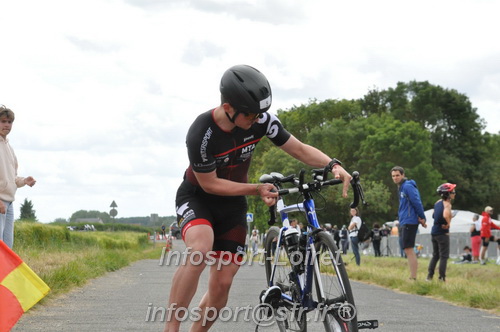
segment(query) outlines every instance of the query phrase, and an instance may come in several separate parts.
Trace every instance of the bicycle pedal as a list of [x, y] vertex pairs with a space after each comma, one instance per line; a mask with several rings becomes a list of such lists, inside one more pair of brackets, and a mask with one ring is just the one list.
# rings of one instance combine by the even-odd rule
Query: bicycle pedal
[[374, 329], [379, 327], [379, 323], [378, 320], [364, 320], [362, 321], [358, 321], [357, 324], [358, 325], [358, 329]]
[[264, 303], [269, 304], [273, 307], [277, 307], [279, 302], [281, 299], [281, 295], [282, 293], [280, 287], [276, 286], [272, 286], [266, 290], [262, 291], [260, 296], [259, 298], [261, 303]]

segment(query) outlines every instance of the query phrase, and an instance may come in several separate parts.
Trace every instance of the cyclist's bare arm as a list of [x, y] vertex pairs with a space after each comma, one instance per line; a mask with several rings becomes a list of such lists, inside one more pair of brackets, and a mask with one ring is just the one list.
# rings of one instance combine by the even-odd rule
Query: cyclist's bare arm
[[[296, 159], [310, 166], [321, 168], [326, 166], [333, 159], [316, 148], [300, 141], [292, 135], [285, 144], [283, 144], [280, 148]], [[351, 178], [351, 175], [341, 166], [337, 164], [332, 167], [332, 172], [335, 179], [341, 179], [343, 182], [343, 197], [346, 198]]]
[[255, 195], [260, 195], [267, 206], [274, 204], [275, 199], [279, 193], [271, 191], [275, 189], [272, 184], [256, 184], [235, 182], [230, 180], [224, 179], [217, 177], [216, 170], [208, 173], [204, 173], [194, 172], [195, 175], [198, 182], [204, 191], [211, 194], [222, 196], [232, 196]]

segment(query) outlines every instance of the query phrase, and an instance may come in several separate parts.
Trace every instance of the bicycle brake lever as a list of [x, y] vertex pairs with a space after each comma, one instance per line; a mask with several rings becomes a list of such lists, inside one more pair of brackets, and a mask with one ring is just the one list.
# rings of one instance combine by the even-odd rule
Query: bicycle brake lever
[[306, 173], [305, 169], [301, 169], [299, 175], [299, 187], [302, 187], [303, 183], [304, 185], [304, 181], [305, 171]]
[[328, 164], [327, 167], [326, 165], [323, 171], [322, 180], [322, 181], [326, 181], [328, 177], [328, 173], [332, 170], [331, 169]]
[[273, 205], [269, 207], [270, 218], [268, 222], [268, 225], [273, 226], [276, 222], [276, 204]]
[[353, 195], [354, 193], [353, 201], [350, 205], [351, 208], [354, 208], [358, 206], [359, 202], [360, 195], [359, 188], [359, 172], [356, 171], [352, 173], [351, 185], [353, 189]]

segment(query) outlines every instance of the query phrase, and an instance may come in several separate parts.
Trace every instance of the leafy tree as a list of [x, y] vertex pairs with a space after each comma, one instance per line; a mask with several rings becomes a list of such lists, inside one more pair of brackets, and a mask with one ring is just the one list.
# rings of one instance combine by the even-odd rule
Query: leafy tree
[[500, 135], [495, 135], [487, 133], [484, 135], [485, 143], [482, 152], [486, 156], [481, 166], [476, 169], [474, 174], [484, 180], [480, 183], [476, 182], [475, 188], [476, 198], [474, 201], [474, 211], [482, 211], [486, 205], [494, 207], [495, 211], [500, 211], [500, 190], [500, 158], [497, 157], [500, 155]]
[[25, 198], [24, 202], [21, 204], [20, 211], [20, 219], [22, 220], [29, 221], [33, 221], [33, 222], [37, 221], [36, 212], [33, 208], [33, 205], [31, 201], [26, 198]]
[[428, 131], [432, 146], [431, 152], [432, 162], [432, 167], [442, 175], [443, 181], [457, 183], [459, 193], [455, 201], [454, 207], [461, 209], [472, 209], [483, 201], [491, 190], [487, 180], [481, 170], [490, 164], [485, 160], [488, 154], [484, 150], [486, 137], [481, 132], [484, 128], [484, 122], [477, 113], [477, 109], [473, 107], [467, 96], [452, 89], [446, 89], [439, 86], [433, 85], [426, 81], [422, 82], [412, 81], [408, 83], [399, 82], [396, 87], [381, 91], [371, 90], [361, 101], [364, 114], [389, 114], [404, 123], [413, 121], [419, 124], [424, 129]]
[[[355, 170], [359, 171], [366, 191], [366, 198], [370, 205], [363, 207], [363, 214], [369, 222], [376, 221], [393, 220], [397, 212], [398, 197], [389, 172], [394, 165], [404, 166], [408, 177], [417, 181], [425, 208], [431, 208], [438, 198], [434, 189], [442, 182], [458, 183], [458, 194], [453, 208], [480, 211], [487, 205], [500, 207], [499, 191], [500, 187], [500, 160], [496, 157], [500, 151], [500, 139], [498, 135], [483, 133], [484, 123], [467, 97], [453, 89], [447, 89], [425, 82], [412, 81], [408, 83], [399, 82], [396, 87], [383, 90], [372, 90], [360, 100], [328, 100], [321, 102], [312, 99], [307, 105], [295, 106], [289, 110], [279, 110], [278, 115], [286, 129], [302, 141], [318, 148], [327, 154], [343, 161], [346, 169], [351, 172]], [[249, 176], [251, 182], [257, 182], [261, 174], [275, 171], [286, 175], [298, 172], [303, 165], [280, 150], [272, 148], [272, 143], [264, 139], [255, 152]], [[347, 222], [349, 218], [348, 202], [342, 198], [339, 188], [321, 192], [328, 203], [318, 213], [321, 219], [336, 224]], [[250, 211], [254, 212], [255, 220], [261, 230], [267, 228], [268, 210], [255, 195], [249, 198]], [[290, 196], [285, 199], [289, 202], [295, 198]]]
[[80, 210], [74, 213], [73, 213], [71, 217], [70, 218], [70, 222], [76, 222], [77, 219], [84, 218], [99, 218], [105, 223], [109, 223], [112, 221], [110, 215], [107, 213], [94, 210], [86, 211], [88, 210]]

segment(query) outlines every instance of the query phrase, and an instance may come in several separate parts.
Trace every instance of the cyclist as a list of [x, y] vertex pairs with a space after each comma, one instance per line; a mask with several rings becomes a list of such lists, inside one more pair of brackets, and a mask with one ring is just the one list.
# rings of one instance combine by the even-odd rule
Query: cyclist
[[[267, 112], [271, 106], [272, 98], [271, 88], [265, 76], [259, 70], [247, 65], [237, 65], [228, 69], [223, 75], [220, 83], [221, 101], [220, 105], [198, 116], [189, 129], [187, 136], [187, 147], [190, 164], [185, 173], [184, 180], [178, 189], [176, 199], [177, 219], [182, 231], [182, 237], [191, 253], [200, 253], [207, 257], [215, 252], [214, 258], [231, 260], [230, 264], [211, 264], [209, 275], [208, 289], [200, 302], [201, 316], [192, 324], [191, 331], [208, 331], [213, 323], [209, 316], [218, 311], [226, 305], [230, 288], [234, 277], [238, 270], [240, 258], [245, 246], [247, 205], [245, 195], [260, 195], [265, 204], [270, 206], [275, 203], [277, 195], [272, 184], [255, 184], [247, 183], [247, 175], [253, 151], [261, 139], [266, 136], [277, 146], [295, 158], [313, 167], [323, 167], [330, 164], [334, 177], [343, 181], [343, 196], [347, 198], [347, 191], [351, 177], [338, 162], [317, 149], [301, 142], [285, 130], [276, 116]], [[186, 263], [179, 266], [173, 278], [169, 301], [169, 308], [172, 312], [167, 319], [165, 331], [179, 331], [180, 322], [184, 318], [175, 312], [181, 310], [185, 312], [195, 294], [200, 276], [209, 260], [194, 265], [190, 259], [185, 259]]]

